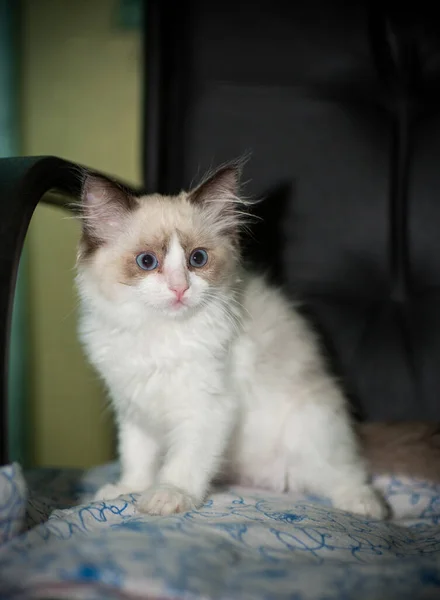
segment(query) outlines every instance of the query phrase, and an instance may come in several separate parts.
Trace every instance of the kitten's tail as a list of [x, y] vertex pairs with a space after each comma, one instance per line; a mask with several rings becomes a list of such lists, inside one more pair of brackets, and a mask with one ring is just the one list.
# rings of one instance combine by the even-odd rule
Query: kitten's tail
[[359, 425], [358, 430], [364, 452], [370, 467], [370, 472], [375, 475], [385, 474], [399, 476], [406, 476], [429, 481], [433, 483], [440, 483], [440, 423], [410, 422], [391, 422], [387, 423], [368, 423]]

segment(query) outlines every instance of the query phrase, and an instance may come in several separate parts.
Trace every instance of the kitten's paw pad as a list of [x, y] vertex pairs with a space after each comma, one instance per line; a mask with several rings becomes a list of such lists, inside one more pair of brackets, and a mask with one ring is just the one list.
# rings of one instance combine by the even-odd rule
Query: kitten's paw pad
[[378, 520], [383, 520], [390, 516], [390, 509], [380, 494], [373, 488], [369, 486], [366, 486], [352, 490], [348, 490], [343, 494], [338, 495], [334, 500], [335, 507], [349, 512]]
[[194, 509], [196, 505], [195, 499], [184, 491], [172, 485], [160, 485], [152, 488], [141, 495], [136, 505], [137, 509], [141, 512], [158, 516], [165, 516], [177, 513], [186, 512]]
[[106, 484], [99, 489], [96, 493], [94, 497], [94, 501], [99, 501], [114, 500], [120, 496], [131, 492], [129, 489], [119, 484]]

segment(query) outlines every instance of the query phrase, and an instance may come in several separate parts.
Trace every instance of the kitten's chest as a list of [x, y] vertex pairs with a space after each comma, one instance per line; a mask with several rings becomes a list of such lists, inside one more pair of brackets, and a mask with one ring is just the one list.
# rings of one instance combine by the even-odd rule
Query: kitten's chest
[[116, 330], [101, 331], [97, 329], [94, 335], [89, 336], [87, 344], [92, 361], [106, 379], [115, 384], [119, 379], [127, 389], [131, 388], [139, 382], [152, 384], [151, 378], [155, 376], [157, 378], [177, 375], [178, 371], [184, 370], [188, 357], [188, 344], [176, 335], [171, 335], [167, 332], [158, 335], [155, 331], [151, 332], [140, 331], [130, 332], [123, 332]]
[[169, 415], [175, 416], [191, 407], [194, 388], [215, 377], [218, 372], [218, 361], [214, 358], [210, 348], [206, 348], [196, 332], [191, 336], [175, 327], [159, 331], [152, 328], [148, 331], [124, 331], [100, 328], [91, 323], [88, 332], [82, 335], [91, 361], [107, 383], [114, 406], [119, 414], [128, 414], [133, 418], [144, 419], [157, 428], [164, 424]]

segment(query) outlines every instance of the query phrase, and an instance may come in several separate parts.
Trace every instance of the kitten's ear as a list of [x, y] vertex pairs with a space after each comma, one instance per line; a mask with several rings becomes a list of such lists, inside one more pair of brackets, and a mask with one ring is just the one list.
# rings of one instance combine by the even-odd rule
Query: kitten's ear
[[222, 167], [208, 177], [197, 187], [189, 192], [188, 199], [191, 203], [201, 208], [207, 221], [218, 234], [230, 236], [237, 243], [240, 227], [244, 225], [245, 210], [244, 212], [245, 201], [239, 197], [240, 180], [242, 163], [236, 162]]
[[189, 201], [194, 204], [201, 204], [218, 202], [220, 211], [222, 204], [227, 204], [238, 197], [241, 173], [241, 167], [239, 163], [234, 163], [222, 167], [209, 176], [197, 187], [189, 192]]
[[98, 242], [108, 241], [115, 237], [123, 225], [126, 216], [139, 205], [130, 190], [103, 176], [87, 173], [84, 178], [81, 193], [83, 230], [85, 235]]

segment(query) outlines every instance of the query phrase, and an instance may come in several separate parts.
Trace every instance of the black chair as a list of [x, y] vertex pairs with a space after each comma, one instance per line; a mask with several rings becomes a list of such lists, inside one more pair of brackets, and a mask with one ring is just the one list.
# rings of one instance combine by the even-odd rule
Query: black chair
[[[245, 170], [246, 193], [267, 198], [259, 207], [264, 220], [255, 230], [256, 242], [248, 243], [247, 256], [262, 266], [270, 266], [275, 280], [284, 284], [289, 294], [301, 297], [304, 309], [321, 333], [336, 373], [341, 376], [360, 418], [371, 420], [411, 419], [440, 420], [440, 370], [437, 365], [440, 357], [440, 167], [440, 22], [420, 2], [394, 12], [390, 3], [332, 1], [284, 2], [277, 0], [222, 2], [152, 0], [146, 3], [145, 38], [145, 184], [147, 191], [173, 193], [189, 185], [194, 176], [209, 167], [249, 151], [254, 155]], [[56, 158], [19, 158], [0, 161], [0, 204], [2, 227], [0, 317], [0, 347], [1, 461], [7, 462], [7, 365], [11, 311], [18, 260], [32, 211], [47, 190], [54, 188], [75, 196], [79, 180], [71, 164]]]

